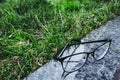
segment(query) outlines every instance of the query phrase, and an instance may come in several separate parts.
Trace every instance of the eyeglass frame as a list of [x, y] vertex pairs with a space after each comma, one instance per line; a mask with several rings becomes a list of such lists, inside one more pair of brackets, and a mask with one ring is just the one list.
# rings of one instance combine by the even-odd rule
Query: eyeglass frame
[[[54, 55], [53, 58], [55, 61], [59, 61], [61, 63], [63, 71], [64, 71], [63, 73], [64, 75], [64, 72], [67, 72], [69, 74], [73, 72], [77, 71], [83, 67], [86, 63], [90, 54], [91, 54], [95, 61], [98, 61], [104, 58], [104, 57], [107, 53], [110, 47], [112, 40], [110, 39], [96, 40], [94, 41], [82, 42], [78, 40], [72, 39], [74, 40], [72, 40], [65, 45], [61, 51], [61, 52]], [[96, 43], [100, 43], [101, 42], [105, 42], [103, 44], [96, 48], [91, 52], [82, 52], [74, 54], [69, 55], [64, 57], [60, 57], [62, 56], [64, 52], [67, 48], [68, 47], [72, 45], [78, 45], [79, 46], [81, 44]], [[78, 54], [87, 54], [87, 56], [83, 65], [79, 68], [73, 71], [69, 71], [71, 72], [65, 70], [63, 66], [63, 63], [66, 58], [71, 57], [76, 55], [80, 55]], [[96, 49], [97, 49], [102, 46], [106, 44], [107, 43], [109, 43], [109, 45], [104, 56], [101, 58], [97, 60], [94, 56]], [[76, 49], [77, 49], [77, 48], [76, 47]], [[69, 62], [69, 61], [68, 60], [68, 62]]]

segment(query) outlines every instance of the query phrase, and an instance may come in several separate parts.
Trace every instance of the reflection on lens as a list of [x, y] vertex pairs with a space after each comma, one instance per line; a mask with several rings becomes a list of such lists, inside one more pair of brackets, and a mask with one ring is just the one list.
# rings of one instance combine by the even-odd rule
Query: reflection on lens
[[87, 56], [87, 54], [77, 54], [79, 55], [75, 55], [71, 57], [66, 58], [63, 62], [63, 67], [65, 71], [70, 72], [74, 71], [82, 67], [84, 64], [86, 60]]
[[94, 56], [96, 60], [99, 60], [103, 58], [107, 52], [109, 48], [109, 43], [107, 43], [97, 48], [94, 53]]

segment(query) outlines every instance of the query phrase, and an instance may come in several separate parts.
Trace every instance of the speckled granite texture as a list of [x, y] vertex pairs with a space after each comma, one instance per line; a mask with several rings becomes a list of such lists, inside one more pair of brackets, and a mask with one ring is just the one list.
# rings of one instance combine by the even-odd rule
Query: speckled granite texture
[[[103, 39], [107, 38], [112, 39], [112, 42], [109, 50], [106, 56], [101, 60], [93, 64], [94, 63], [91, 63], [87, 62], [85, 66], [83, 68], [76, 72], [72, 73], [71, 74], [67, 76], [65, 80], [120, 80], [120, 17], [118, 17], [113, 20], [109, 21], [104, 25], [100, 27], [100, 28], [93, 31], [81, 40], [85, 41], [96, 40]], [[49, 63], [45, 64], [45, 65], [34, 72], [26, 77], [26, 78], [23, 79], [25, 80], [61, 80], [60, 77], [63, 71], [59, 62], [54, 62], [56, 61], [52, 60]]]

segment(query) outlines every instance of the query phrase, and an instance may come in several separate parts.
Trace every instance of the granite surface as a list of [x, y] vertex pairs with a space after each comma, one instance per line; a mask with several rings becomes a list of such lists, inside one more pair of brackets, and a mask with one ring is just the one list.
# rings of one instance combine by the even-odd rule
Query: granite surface
[[[94, 63], [88, 62], [87, 62], [83, 68], [78, 71], [72, 73], [65, 78], [65, 80], [120, 80], [120, 18], [119, 16], [113, 20], [109, 21], [105, 24], [99, 28], [95, 30], [92, 31], [92, 32], [82, 39], [82, 41], [101, 40], [99, 39], [112, 39], [112, 42], [109, 50], [103, 59]], [[24, 78], [24, 80], [62, 80], [61, 77], [61, 76], [63, 72], [63, 70], [60, 63], [53, 60], [50, 61], [50, 62], [46, 64], [42, 67], [37, 70], [31, 74]]]

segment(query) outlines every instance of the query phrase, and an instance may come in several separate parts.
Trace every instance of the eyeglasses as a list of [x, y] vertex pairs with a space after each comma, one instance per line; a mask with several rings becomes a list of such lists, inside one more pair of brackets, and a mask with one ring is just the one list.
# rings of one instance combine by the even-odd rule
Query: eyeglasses
[[87, 61], [89, 57], [90, 54], [93, 58], [95, 62], [96, 61], [103, 59], [101, 58], [105, 58], [104, 57], [109, 49], [111, 42], [111, 40], [109, 39], [105, 39], [103, 40], [99, 40], [86, 42], [82, 42], [77, 40], [72, 40], [66, 44], [63, 48], [60, 53], [58, 53], [54, 56], [54, 60], [58, 61], [61, 63], [64, 73], [63, 71], [63, 75], [66, 71], [68, 74], [76, 71], [77, 71], [83, 67]]

